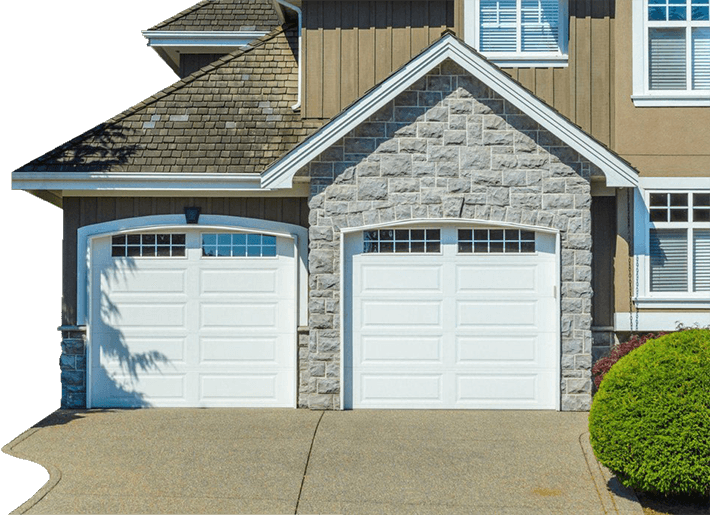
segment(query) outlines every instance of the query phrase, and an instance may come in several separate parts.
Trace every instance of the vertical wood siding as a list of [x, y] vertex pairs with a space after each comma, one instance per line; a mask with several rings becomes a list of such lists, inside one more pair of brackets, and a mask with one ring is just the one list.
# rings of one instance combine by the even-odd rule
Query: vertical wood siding
[[[305, 73], [303, 114], [307, 118], [331, 118], [439, 38], [444, 30], [461, 24], [455, 13], [463, 14], [463, 1], [396, 1], [384, 2], [352, 1], [308, 1], [303, 2]], [[514, 68], [504, 70], [546, 102], [606, 145], [612, 145], [613, 95], [613, 29], [615, 0], [569, 0], [569, 65], [565, 68]]]
[[126, 198], [96, 197], [74, 198], [68, 197], [64, 199], [63, 212], [63, 267], [62, 324], [69, 325], [76, 323], [77, 276], [77, 230], [81, 227], [98, 223], [126, 218], [166, 214], [184, 214], [184, 206], [199, 206], [202, 214], [224, 215], [263, 219], [308, 227], [308, 204], [306, 198], [291, 197], [287, 198], [161, 198], [144, 197]]
[[442, 32], [454, 25], [454, 1], [433, 1], [307, 1], [303, 3], [304, 23], [303, 36], [305, 69], [303, 112], [305, 118], [330, 118], [349, 105], [440, 37]]

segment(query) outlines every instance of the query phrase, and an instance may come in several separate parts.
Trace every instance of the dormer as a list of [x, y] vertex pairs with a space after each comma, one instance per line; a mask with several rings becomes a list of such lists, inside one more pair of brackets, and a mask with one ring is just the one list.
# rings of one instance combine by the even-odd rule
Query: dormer
[[283, 23], [288, 15], [275, 0], [205, 0], [142, 32], [148, 43], [179, 77], [183, 78], [206, 65], [227, 54], [245, 46], [268, 33]]

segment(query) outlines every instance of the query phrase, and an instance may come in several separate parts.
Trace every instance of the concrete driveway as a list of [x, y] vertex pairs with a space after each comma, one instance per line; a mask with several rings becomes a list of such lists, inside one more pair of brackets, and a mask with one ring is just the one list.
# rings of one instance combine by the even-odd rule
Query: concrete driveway
[[587, 437], [587, 413], [467, 411], [374, 411], [318, 412], [305, 410], [231, 409], [147, 409], [139, 410], [59, 410], [3, 448], [6, 453], [37, 462], [50, 471], [50, 480], [34, 497], [17, 509], [19, 513], [228, 513], [459, 514], [574, 514], [643, 513], [632, 494], [617, 488], [593, 458]]

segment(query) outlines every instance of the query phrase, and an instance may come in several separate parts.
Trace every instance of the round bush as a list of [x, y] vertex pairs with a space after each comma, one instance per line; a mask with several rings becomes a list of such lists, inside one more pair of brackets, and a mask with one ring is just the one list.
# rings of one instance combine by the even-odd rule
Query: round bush
[[666, 495], [689, 495], [710, 496], [710, 329], [695, 329], [672, 333], [646, 343], [619, 360], [607, 373], [593, 401], [589, 418], [590, 440], [597, 459], [618, 476], [622, 484], [647, 492]]

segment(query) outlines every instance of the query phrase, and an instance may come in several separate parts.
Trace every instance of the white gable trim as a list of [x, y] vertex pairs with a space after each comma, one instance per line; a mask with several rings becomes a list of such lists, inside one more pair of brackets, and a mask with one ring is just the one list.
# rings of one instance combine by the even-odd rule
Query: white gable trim
[[606, 177], [606, 184], [610, 187], [635, 187], [638, 182], [638, 174], [632, 167], [578, 127], [551, 108], [479, 54], [452, 35], [446, 35], [381, 83], [314, 134], [262, 172], [261, 188], [290, 188], [296, 172], [376, 112], [386, 104], [446, 59], [450, 59], [542, 126], [602, 170]]

